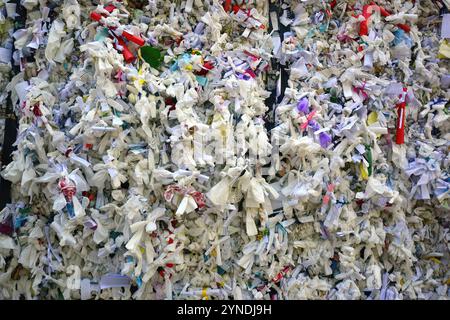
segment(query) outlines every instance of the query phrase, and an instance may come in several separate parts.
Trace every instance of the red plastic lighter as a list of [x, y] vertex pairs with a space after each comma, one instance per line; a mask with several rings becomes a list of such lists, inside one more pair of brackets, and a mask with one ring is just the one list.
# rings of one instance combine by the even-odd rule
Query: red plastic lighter
[[403, 88], [403, 92], [401, 93], [399, 97], [400, 99], [396, 106], [397, 110], [397, 116], [396, 135], [396, 143], [399, 144], [404, 144], [405, 127], [406, 105], [407, 88]]

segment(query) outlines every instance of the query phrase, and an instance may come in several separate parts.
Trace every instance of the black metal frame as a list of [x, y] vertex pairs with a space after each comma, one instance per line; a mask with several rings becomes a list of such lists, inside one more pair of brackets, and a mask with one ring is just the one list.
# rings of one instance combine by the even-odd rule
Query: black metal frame
[[[10, 93], [7, 100], [6, 111], [4, 116], [5, 120], [4, 137], [1, 159], [2, 168], [7, 165], [12, 161], [12, 153], [15, 148], [13, 145], [17, 137], [18, 121], [14, 112], [14, 107], [12, 104]], [[7, 204], [11, 202], [11, 182], [0, 177], [0, 210], [2, 210]], [[24, 27], [26, 22], [26, 16], [27, 12], [25, 8], [20, 4], [20, 0], [8, 1], [16, 4], [16, 13], [17, 15], [14, 22], [14, 30], [16, 30]], [[20, 73], [20, 66], [14, 64], [13, 58], [11, 62], [12, 66], [12, 71], [13, 75]], [[14, 53], [14, 42], [13, 44], [12, 50]]]

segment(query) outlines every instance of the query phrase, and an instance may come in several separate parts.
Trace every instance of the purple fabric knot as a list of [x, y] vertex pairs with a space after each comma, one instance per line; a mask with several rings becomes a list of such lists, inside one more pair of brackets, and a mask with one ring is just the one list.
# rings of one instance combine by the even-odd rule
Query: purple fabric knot
[[309, 122], [309, 126], [313, 129], [311, 130], [316, 131], [320, 129], [320, 126], [316, 121], [312, 120]]
[[326, 148], [331, 142], [331, 136], [324, 132], [322, 132], [319, 134], [319, 138], [320, 144], [323, 148]]
[[307, 98], [305, 97], [299, 101], [297, 105], [297, 109], [299, 112], [303, 112], [304, 114], [308, 114], [310, 112], [309, 109], [309, 102]]

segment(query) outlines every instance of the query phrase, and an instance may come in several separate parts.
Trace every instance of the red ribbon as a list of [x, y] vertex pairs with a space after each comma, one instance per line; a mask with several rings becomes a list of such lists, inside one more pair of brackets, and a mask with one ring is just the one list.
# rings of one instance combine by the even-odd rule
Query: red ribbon
[[37, 117], [41, 117], [43, 115], [40, 109], [39, 104], [35, 104], [33, 107], [33, 111], [32, 109], [34, 115]]
[[[235, 13], [236, 15], [239, 11], [243, 11], [247, 16], [247, 18], [243, 21], [245, 22], [250, 18], [251, 18], [261, 23], [262, 22], [258, 19], [254, 18], [251, 14], [251, 9], [246, 9], [248, 10], [243, 9], [237, 5], [234, 5], [233, 8], [234, 15]], [[265, 27], [265, 26], [261, 24], [260, 29], [264, 29]]]
[[231, 8], [231, 0], [225, 0], [224, 6], [224, 10], [227, 12], [229, 12]]
[[323, 204], [326, 205], [328, 204], [330, 200], [330, 195], [328, 194], [332, 194], [334, 190], [335, 185], [333, 184], [328, 184], [327, 189], [327, 193], [323, 198]]
[[290, 266], [286, 266], [285, 268], [276, 275], [277, 276], [273, 278], [272, 281], [276, 283], [280, 281], [286, 274], [291, 268]]
[[[364, 17], [364, 21], [360, 22], [359, 36], [368, 35], [368, 21], [374, 10], [375, 11], [379, 11], [382, 16], [386, 17], [391, 15], [392, 14], [382, 7], [377, 5], [373, 2], [370, 3], [372, 4], [363, 6], [363, 12], [362, 16]], [[402, 29], [406, 32], [410, 32], [410, 28], [408, 25], [404, 24], [397, 24], [396, 26]]]

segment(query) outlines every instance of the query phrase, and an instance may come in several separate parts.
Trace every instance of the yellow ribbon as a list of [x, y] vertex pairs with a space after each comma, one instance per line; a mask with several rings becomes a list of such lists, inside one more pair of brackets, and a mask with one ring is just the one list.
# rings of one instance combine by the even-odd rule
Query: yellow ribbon
[[204, 300], [208, 300], [207, 292], [207, 288], [205, 286], [202, 290], [202, 297], [206, 299]]
[[367, 122], [369, 126], [377, 121], [378, 121], [378, 116], [376, 112], [374, 111], [372, 111], [367, 118]]
[[361, 178], [364, 180], [368, 180], [368, 171], [366, 167], [363, 163], [364, 162], [360, 162], [359, 166], [361, 174]]
[[430, 260], [438, 264], [441, 264], [441, 261], [434, 257], [429, 257], [429, 261]]

